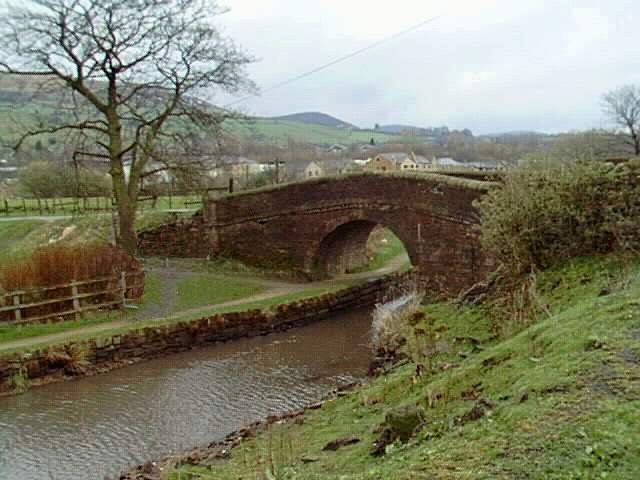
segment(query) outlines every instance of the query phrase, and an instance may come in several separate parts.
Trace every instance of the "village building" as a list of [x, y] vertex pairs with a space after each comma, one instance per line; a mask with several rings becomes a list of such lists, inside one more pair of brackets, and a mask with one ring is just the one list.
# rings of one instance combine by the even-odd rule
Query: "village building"
[[324, 176], [325, 174], [324, 168], [320, 164], [319, 162], [311, 161], [306, 166], [304, 169], [304, 178], [316, 178]]
[[378, 155], [371, 159], [369, 161], [365, 167], [365, 171], [374, 172], [391, 172], [400, 170], [399, 164], [410, 157], [405, 153], [384, 153]]
[[335, 144], [330, 146], [327, 150], [328, 153], [339, 154], [346, 152], [349, 148], [345, 146], [340, 144]]

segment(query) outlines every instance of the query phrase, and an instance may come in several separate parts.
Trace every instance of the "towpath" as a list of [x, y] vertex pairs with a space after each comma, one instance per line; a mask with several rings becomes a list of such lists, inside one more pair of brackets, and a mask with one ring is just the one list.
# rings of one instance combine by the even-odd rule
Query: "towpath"
[[160, 275], [162, 280], [161, 301], [156, 304], [150, 305], [138, 314], [122, 319], [64, 331], [57, 333], [18, 339], [0, 343], [0, 351], [21, 349], [39, 345], [62, 343], [69, 338], [91, 336], [104, 332], [134, 325], [138, 322], [145, 320], [183, 317], [209, 311], [213, 308], [224, 308], [266, 300], [329, 285], [333, 282], [364, 281], [374, 279], [398, 270], [408, 263], [408, 259], [405, 253], [392, 259], [382, 268], [374, 271], [342, 275], [330, 280], [302, 283], [297, 283], [252, 277], [246, 279], [259, 284], [267, 290], [258, 294], [231, 301], [178, 311], [173, 308], [176, 302], [176, 288], [179, 281], [195, 273], [171, 267], [167, 268], [153, 268], [152, 270]]

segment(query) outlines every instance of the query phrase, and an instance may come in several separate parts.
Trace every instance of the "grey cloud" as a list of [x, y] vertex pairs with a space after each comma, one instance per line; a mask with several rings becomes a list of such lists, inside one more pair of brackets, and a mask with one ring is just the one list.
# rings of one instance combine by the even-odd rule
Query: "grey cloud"
[[[640, 38], [637, 10], [633, 0], [587, 1], [575, 2], [557, 0], [549, 2], [531, 2], [532, 8], [518, 12], [503, 22], [475, 23], [468, 19], [458, 25], [455, 15], [444, 16], [439, 24], [411, 34], [284, 88], [268, 92], [245, 103], [247, 111], [260, 115], [273, 115], [312, 110], [323, 111], [362, 126], [370, 126], [377, 122], [411, 123], [425, 126], [447, 124], [455, 128], [467, 127], [477, 132], [531, 129], [550, 131], [596, 127], [602, 124], [599, 101], [602, 93], [621, 84], [640, 81], [640, 63], [636, 53]], [[271, 14], [265, 18], [254, 16], [228, 22], [227, 31], [262, 61], [250, 67], [251, 76], [264, 88], [371, 43], [375, 31], [366, 39], [347, 31], [336, 31], [335, 24], [345, 25], [338, 10], [324, 9], [319, 2], [305, 9], [299, 6], [286, 15]], [[352, 19], [362, 31], [367, 17], [365, 13]], [[396, 26], [395, 30], [406, 28], [405, 24]]]

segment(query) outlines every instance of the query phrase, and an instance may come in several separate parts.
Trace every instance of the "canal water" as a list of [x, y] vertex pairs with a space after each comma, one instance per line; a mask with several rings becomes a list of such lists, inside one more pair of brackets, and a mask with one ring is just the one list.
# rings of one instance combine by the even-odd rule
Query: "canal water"
[[20, 396], [0, 399], [0, 480], [83, 480], [111, 478], [129, 466], [221, 439], [227, 434], [252, 421], [307, 405], [316, 401], [333, 388], [365, 376], [370, 356], [368, 341], [371, 322], [370, 310], [357, 310], [308, 326], [273, 335], [215, 345], [209, 348], [143, 363], [94, 377], [37, 388]]

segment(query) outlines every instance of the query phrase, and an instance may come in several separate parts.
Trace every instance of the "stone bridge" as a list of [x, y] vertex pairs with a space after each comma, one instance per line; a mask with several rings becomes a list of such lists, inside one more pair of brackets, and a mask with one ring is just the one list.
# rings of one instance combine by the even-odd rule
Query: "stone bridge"
[[324, 178], [234, 194], [208, 202], [202, 212], [191, 221], [170, 225], [153, 232], [143, 233], [140, 238], [141, 254], [177, 256], [203, 256], [220, 254], [240, 259], [250, 264], [294, 272], [309, 279], [319, 279], [343, 272], [366, 262], [365, 246], [370, 233], [376, 225], [383, 225], [395, 233], [403, 243], [419, 278], [426, 286], [451, 293], [456, 293], [482, 279], [490, 266], [481, 251], [474, 225], [478, 224], [478, 215], [472, 204], [493, 184], [485, 182], [438, 175], [416, 176], [363, 174], [342, 177]]

